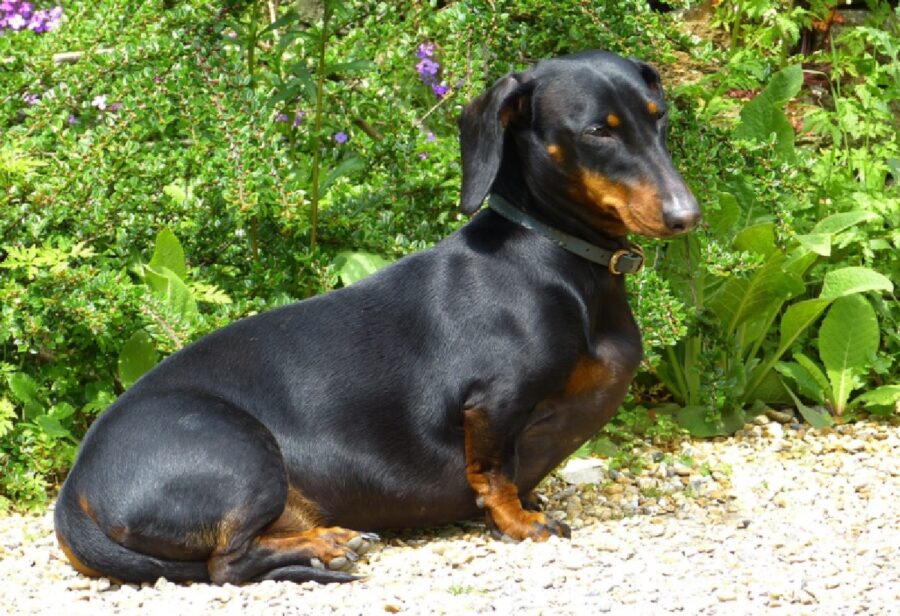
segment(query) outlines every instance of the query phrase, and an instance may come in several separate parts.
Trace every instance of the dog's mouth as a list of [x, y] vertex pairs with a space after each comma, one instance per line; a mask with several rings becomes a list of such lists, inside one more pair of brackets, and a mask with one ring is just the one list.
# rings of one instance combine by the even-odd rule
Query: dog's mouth
[[658, 238], [671, 237], [690, 230], [686, 223], [674, 227], [668, 224], [664, 214], [665, 206], [658, 189], [650, 182], [641, 181], [630, 185], [613, 180], [599, 173], [583, 171], [573, 191], [573, 196], [581, 205], [590, 209], [592, 214], [599, 220], [603, 230], [613, 235], [622, 236], [631, 233]]

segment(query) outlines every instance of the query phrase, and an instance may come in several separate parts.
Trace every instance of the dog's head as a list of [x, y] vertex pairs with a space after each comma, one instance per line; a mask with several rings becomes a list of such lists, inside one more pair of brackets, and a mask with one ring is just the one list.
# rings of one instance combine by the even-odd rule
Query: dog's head
[[568, 220], [614, 236], [636, 233], [654, 237], [666, 237], [690, 231], [701, 218], [696, 200], [673, 165], [666, 147], [667, 110], [658, 73], [649, 64], [600, 51], [591, 51], [541, 62], [527, 72], [508, 74], [464, 108], [459, 121], [463, 169], [461, 208], [467, 215], [476, 212], [502, 173], [519, 174], [513, 181], [523, 183], [533, 201], [557, 219]]

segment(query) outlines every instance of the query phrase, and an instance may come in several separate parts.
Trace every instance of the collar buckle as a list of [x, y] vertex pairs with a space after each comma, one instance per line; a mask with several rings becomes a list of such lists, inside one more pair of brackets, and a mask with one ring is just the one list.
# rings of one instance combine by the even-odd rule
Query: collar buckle
[[[610, 258], [608, 266], [609, 271], [615, 275], [621, 275], [627, 273], [635, 273], [640, 272], [644, 265], [644, 256], [643, 249], [637, 245], [632, 245], [627, 249], [620, 249], [613, 252]], [[620, 262], [623, 258], [622, 265], [624, 267], [619, 268]]]

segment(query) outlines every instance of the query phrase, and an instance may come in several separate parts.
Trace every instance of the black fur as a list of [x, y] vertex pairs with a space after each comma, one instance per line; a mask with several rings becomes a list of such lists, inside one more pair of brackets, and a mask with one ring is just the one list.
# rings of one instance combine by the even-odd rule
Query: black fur
[[[231, 324], [165, 359], [119, 398], [91, 427], [56, 505], [56, 526], [60, 540], [84, 567], [121, 580], [142, 581], [164, 576], [174, 580], [251, 581], [257, 579], [344, 581], [352, 577], [311, 568], [308, 559], [259, 571], [262, 562], [250, 559], [229, 580], [210, 575], [206, 563], [216, 549], [240, 554], [284, 511], [289, 486], [315, 505], [322, 524], [363, 530], [434, 525], [472, 517], [480, 513], [467, 478], [463, 416], [465, 409], [484, 409], [496, 458], [523, 495], [608, 420], [619, 405], [641, 357], [640, 337], [626, 300], [622, 278], [487, 210], [434, 248], [409, 256], [357, 284]], [[658, 188], [658, 208], [693, 209], [680, 226], [660, 227], [656, 236], [686, 231], [698, 220], [696, 205], [665, 153], [664, 123], [646, 114], [647, 100], [665, 108], [658, 76], [649, 66], [600, 51], [543, 62], [527, 72], [507, 76], [465, 109], [460, 121], [463, 166], [462, 209], [473, 213], [491, 189], [548, 224], [612, 249], [626, 245], [618, 227], [570, 196], [573, 179], [585, 169], [626, 185], [640, 179]], [[598, 140], [583, 131], [612, 112], [622, 119], [619, 137]], [[604, 366], [604, 376], [573, 393], [573, 374], [583, 360]], [[551, 143], [566, 152], [561, 164], [546, 154]], [[221, 532], [230, 523], [224, 548]]]

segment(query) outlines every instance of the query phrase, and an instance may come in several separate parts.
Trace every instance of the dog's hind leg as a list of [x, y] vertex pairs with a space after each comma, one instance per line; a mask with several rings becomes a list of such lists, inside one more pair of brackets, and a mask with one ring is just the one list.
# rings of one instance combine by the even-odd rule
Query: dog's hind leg
[[236, 549], [218, 551], [208, 560], [208, 569], [213, 583], [239, 583], [250, 581], [272, 580], [302, 582], [311, 580], [323, 583], [352, 581], [358, 578], [339, 570], [351, 568], [362, 553], [369, 549], [377, 536], [336, 527], [330, 528], [316, 527], [308, 530], [292, 532], [267, 531]]

